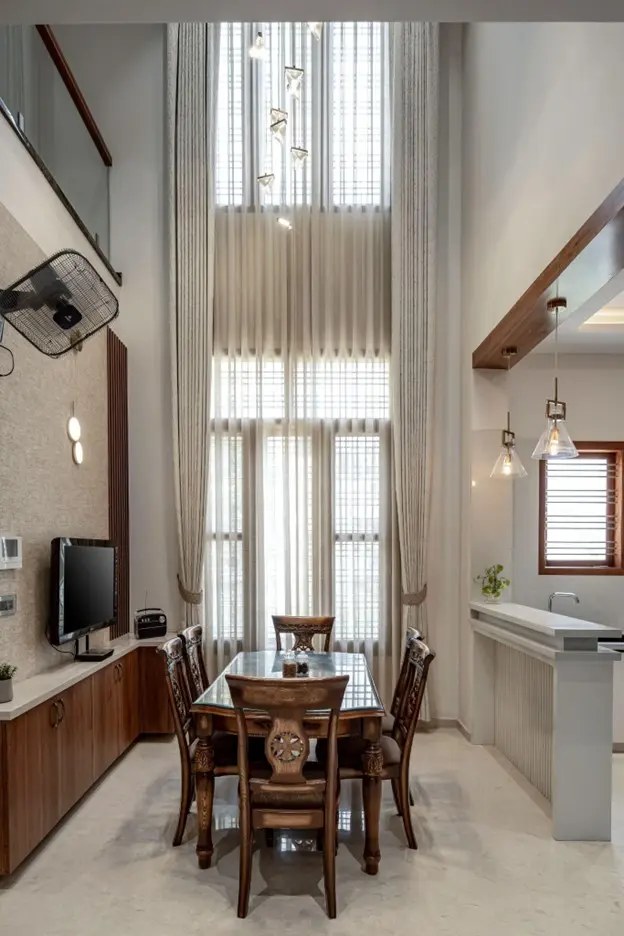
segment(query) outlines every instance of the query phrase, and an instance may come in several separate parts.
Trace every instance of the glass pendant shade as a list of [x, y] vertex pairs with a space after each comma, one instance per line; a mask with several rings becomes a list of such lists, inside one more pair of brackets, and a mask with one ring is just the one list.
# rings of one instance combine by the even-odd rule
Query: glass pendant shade
[[262, 33], [258, 32], [253, 44], [249, 49], [249, 57], [256, 59], [264, 59], [266, 56], [266, 48], [264, 42]]
[[257, 177], [257, 181], [263, 190], [268, 191], [272, 189], [275, 179], [275, 173], [269, 172]]
[[287, 119], [281, 119], [270, 125], [270, 129], [271, 133], [275, 139], [276, 139], [281, 143], [283, 143], [285, 139], [287, 126]]
[[508, 412], [507, 421], [507, 429], [503, 430], [502, 437], [502, 448], [490, 474], [490, 478], [497, 479], [509, 479], [513, 480], [527, 476], [527, 472], [523, 465], [515, 447], [515, 433], [510, 430], [510, 415]]
[[282, 120], [288, 121], [288, 111], [282, 108], [272, 107], [270, 110], [270, 123], [273, 124]]
[[571, 438], [565, 422], [566, 410], [565, 403], [555, 400], [548, 400], [546, 413], [547, 423], [532, 455], [532, 459], [541, 460], [570, 459], [578, 456], [578, 451]]
[[293, 146], [290, 151], [293, 158], [293, 165], [295, 169], [297, 169], [303, 166], [307, 159], [309, 154], [307, 149]]
[[509, 479], [513, 480], [527, 476], [527, 472], [515, 448], [514, 444], [503, 446], [500, 453], [489, 476], [494, 479]]
[[285, 69], [286, 87], [287, 93], [297, 98], [300, 96], [302, 82], [304, 74], [304, 70], [296, 67], [286, 67]]
[[308, 22], [307, 25], [308, 25], [313, 36], [319, 42], [322, 34], [323, 24], [322, 22]]

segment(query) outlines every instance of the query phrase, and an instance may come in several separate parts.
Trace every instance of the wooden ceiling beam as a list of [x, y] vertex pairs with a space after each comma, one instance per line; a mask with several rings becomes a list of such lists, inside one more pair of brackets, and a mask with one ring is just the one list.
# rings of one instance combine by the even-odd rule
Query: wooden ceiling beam
[[509, 346], [516, 346], [517, 353], [510, 362], [512, 367], [539, 345], [555, 328], [555, 316], [547, 308], [548, 300], [555, 296], [557, 280], [559, 283], [559, 294], [567, 299], [567, 317], [576, 310], [624, 268], [624, 178], [530, 286], [504, 317], [473, 352], [472, 360], [473, 368], [506, 369], [508, 365], [502, 351]]

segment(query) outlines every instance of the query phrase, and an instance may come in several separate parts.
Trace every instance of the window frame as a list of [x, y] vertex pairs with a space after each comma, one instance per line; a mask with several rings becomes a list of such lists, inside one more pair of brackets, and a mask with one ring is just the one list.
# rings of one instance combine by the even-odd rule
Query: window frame
[[624, 442], [574, 442], [581, 457], [596, 455], [608, 456], [615, 469], [613, 478], [610, 483], [615, 496], [611, 512], [614, 521], [613, 536], [613, 555], [609, 564], [588, 560], [572, 560], [567, 562], [549, 563], [546, 559], [546, 528], [547, 460], [541, 460], [539, 466], [539, 508], [538, 531], [538, 575], [624, 575]]

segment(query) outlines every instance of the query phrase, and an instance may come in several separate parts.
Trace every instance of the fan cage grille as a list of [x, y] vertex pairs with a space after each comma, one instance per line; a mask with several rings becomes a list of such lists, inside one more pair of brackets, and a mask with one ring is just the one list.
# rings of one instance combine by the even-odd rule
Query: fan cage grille
[[[118, 313], [118, 302], [112, 292], [87, 259], [73, 251], [63, 251], [52, 257], [0, 294], [0, 312], [9, 323], [32, 344], [47, 356], [58, 357], [80, 344], [115, 318]], [[81, 316], [80, 322], [73, 328], [64, 331], [53, 319], [59, 299], [68, 302], [76, 308]], [[23, 295], [24, 308], [15, 309], [15, 292]], [[33, 294], [32, 305], [25, 305], [29, 294]]]

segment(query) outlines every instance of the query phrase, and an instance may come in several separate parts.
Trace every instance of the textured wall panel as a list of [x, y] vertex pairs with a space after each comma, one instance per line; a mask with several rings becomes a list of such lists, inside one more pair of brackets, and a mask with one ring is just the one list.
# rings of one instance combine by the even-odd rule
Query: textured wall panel
[[497, 642], [496, 649], [495, 705], [495, 745], [547, 799], [551, 800], [551, 779], [553, 712], [553, 670], [548, 664]]
[[[0, 618], [0, 660], [8, 660], [18, 665], [18, 681], [68, 660], [49, 646], [44, 636], [49, 606], [50, 539], [59, 536], [102, 538], [108, 537], [108, 466], [106, 368], [106, 338], [103, 331], [85, 343], [83, 350], [56, 360], [43, 356], [7, 325], [5, 329], [5, 342], [15, 353], [15, 372], [9, 377], [0, 379], [0, 530], [23, 536], [23, 569], [19, 571], [0, 571], [0, 594], [17, 592], [18, 610], [14, 616]], [[0, 202], [0, 286], [7, 286], [45, 258], [43, 252]], [[80, 466], [74, 465], [66, 426], [73, 406], [81, 423], [85, 462]], [[0, 371], [5, 369], [6, 355], [0, 350]]]
[[129, 493], [128, 470], [128, 403], [127, 348], [109, 328], [107, 335], [108, 387], [109, 520], [110, 537], [117, 545], [118, 623], [111, 630], [110, 635], [113, 639], [129, 632]]

